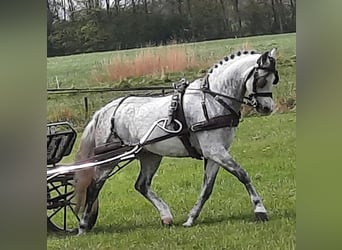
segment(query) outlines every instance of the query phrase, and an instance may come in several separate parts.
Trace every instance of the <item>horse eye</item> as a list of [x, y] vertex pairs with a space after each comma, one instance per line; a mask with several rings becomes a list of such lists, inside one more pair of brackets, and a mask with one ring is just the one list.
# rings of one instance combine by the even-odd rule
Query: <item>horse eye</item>
[[262, 88], [266, 85], [267, 81], [266, 78], [259, 78], [256, 83], [256, 85], [258, 88]]

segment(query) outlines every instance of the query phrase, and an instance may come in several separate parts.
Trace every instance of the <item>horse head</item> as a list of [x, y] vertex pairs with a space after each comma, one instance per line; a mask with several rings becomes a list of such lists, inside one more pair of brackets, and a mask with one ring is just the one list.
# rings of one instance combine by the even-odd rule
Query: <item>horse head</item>
[[[272, 113], [275, 105], [272, 96], [272, 88], [279, 80], [278, 72], [276, 69], [276, 55], [277, 49], [274, 48], [262, 54], [261, 53], [257, 53], [253, 50], [249, 51], [240, 51], [229, 55], [209, 69], [206, 79], [203, 86], [212, 93], [216, 94], [220, 93], [228, 104], [237, 111], [240, 109], [241, 102], [254, 107], [259, 114], [268, 115]], [[247, 101], [242, 100], [247, 98]]]
[[272, 91], [273, 85], [276, 85], [278, 83], [279, 79], [278, 71], [276, 69], [276, 55], [277, 49], [273, 47], [273, 49], [264, 53], [257, 59], [256, 64], [249, 73], [245, 81], [246, 86], [246, 90], [252, 103], [258, 113], [265, 115], [268, 115], [272, 113], [275, 105], [272, 96]]

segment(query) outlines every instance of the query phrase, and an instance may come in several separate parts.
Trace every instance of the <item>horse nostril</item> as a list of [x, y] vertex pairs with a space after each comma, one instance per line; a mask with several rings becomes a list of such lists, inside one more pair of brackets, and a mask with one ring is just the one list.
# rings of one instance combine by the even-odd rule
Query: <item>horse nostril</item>
[[263, 111], [266, 112], [270, 112], [272, 110], [270, 108], [266, 106], [267, 107], [263, 107]]

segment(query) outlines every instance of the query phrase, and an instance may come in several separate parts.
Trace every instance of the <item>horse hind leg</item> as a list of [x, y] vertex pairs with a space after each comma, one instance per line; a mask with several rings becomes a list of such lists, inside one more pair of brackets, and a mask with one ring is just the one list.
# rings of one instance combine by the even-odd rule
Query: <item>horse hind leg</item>
[[213, 158], [214, 162], [215, 161], [227, 171], [237, 177], [240, 182], [243, 183], [247, 191], [248, 192], [254, 208], [254, 212], [257, 220], [260, 221], [267, 221], [268, 219], [267, 212], [261, 199], [251, 181], [247, 173], [229, 154], [225, 152], [224, 154], [220, 155], [215, 155]]
[[197, 201], [191, 210], [190, 210], [187, 221], [183, 224], [183, 226], [188, 227], [192, 226], [194, 222], [199, 215], [205, 203], [209, 198], [212, 192], [213, 188], [216, 178], [218, 172], [219, 166], [218, 164], [211, 160], [204, 160], [204, 176], [203, 181], [202, 190], [199, 197]]
[[79, 235], [81, 235], [88, 231], [93, 227], [95, 223], [97, 218], [98, 208], [98, 197], [99, 193], [103, 186], [106, 180], [106, 178], [102, 178], [98, 180], [92, 180], [91, 184], [89, 186], [88, 185], [85, 205], [83, 213], [79, 223], [78, 234]]
[[79, 223], [78, 235], [81, 235], [90, 230], [95, 224], [97, 218], [98, 212], [98, 196], [103, 186], [112, 170], [114, 166], [111, 164], [106, 165], [102, 165], [97, 168], [98, 173], [98, 177], [92, 180], [90, 184], [87, 188], [86, 195], [86, 199], [83, 213]]
[[137, 180], [135, 184], [135, 189], [143, 195], [147, 200], [153, 204], [155, 208], [159, 211], [161, 219], [163, 225], [171, 225], [173, 221], [173, 217], [170, 210], [169, 206], [161, 199], [151, 190], [151, 185], [152, 179], [156, 172], [159, 167], [162, 157], [158, 155], [151, 153], [144, 152], [139, 155], [140, 165], [140, 172]]

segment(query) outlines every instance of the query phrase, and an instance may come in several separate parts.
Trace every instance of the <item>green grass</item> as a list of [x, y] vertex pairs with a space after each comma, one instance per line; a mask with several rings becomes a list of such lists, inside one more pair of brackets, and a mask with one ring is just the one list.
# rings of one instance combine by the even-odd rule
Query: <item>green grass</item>
[[[135, 49], [118, 51], [93, 53], [67, 56], [47, 58], [47, 86], [51, 88], [56, 88], [56, 77], [61, 85], [59, 86], [64, 88], [71, 87], [97, 87], [92, 77], [92, 73], [100, 68], [104, 65], [109, 63], [111, 58], [116, 55], [121, 55], [129, 58], [144, 50], [152, 48]], [[296, 33], [286, 34], [261, 36], [233, 39], [226, 39], [203, 42], [175, 45], [171, 46], [185, 46], [193, 49], [199, 60], [208, 61], [209, 67], [217, 61], [221, 59], [226, 55], [242, 48], [246, 42], [252, 48], [262, 52], [271, 49], [273, 46], [278, 48], [282, 63], [290, 63], [291, 57], [295, 55], [296, 45], [295, 41], [296, 37]], [[185, 72], [191, 78], [195, 78], [204, 75], [193, 72]], [[144, 82], [144, 77], [138, 80], [134, 85], [142, 85]], [[178, 79], [184, 72], [174, 73], [174, 79]], [[109, 82], [100, 86], [109, 85], [113, 84]], [[148, 85], [152, 84], [149, 81]], [[285, 60], [289, 58], [288, 62]], [[149, 75], [147, 78], [151, 78]]]
[[[105, 185], [100, 195], [100, 206], [99, 217], [93, 230], [83, 237], [48, 235], [47, 245], [48, 249], [259, 249], [295, 249], [296, 197], [295, 168], [296, 136], [295, 132], [296, 122], [296, 113], [274, 115], [267, 117], [256, 117], [246, 118], [239, 126], [231, 151], [235, 159], [247, 170], [269, 213], [270, 222], [264, 223], [255, 223], [251, 204], [245, 188], [237, 179], [221, 168], [211, 198], [206, 204], [195, 226], [191, 228], [183, 228], [181, 224], [185, 221], [188, 212], [194, 204], [200, 191], [203, 170], [201, 161], [189, 159], [165, 158], [153, 182], [153, 188], [171, 207], [176, 224], [170, 228], [162, 228], [156, 209], [135, 191], [133, 186], [138, 174], [138, 165], [136, 161], [109, 180]], [[67, 160], [72, 161], [72, 156]]]
[[[296, 98], [296, 33], [288, 34], [260, 36], [234, 39], [227, 39], [171, 46], [185, 46], [191, 48], [194, 52], [199, 61], [203, 61], [207, 62], [208, 67], [201, 69], [193, 69], [180, 72], [170, 73], [167, 78], [170, 81], [177, 81], [184, 76], [190, 81], [203, 76], [206, 70], [226, 55], [242, 48], [247, 43], [250, 48], [263, 52], [274, 47], [278, 48], [278, 57], [277, 61], [280, 78], [280, 82], [274, 90], [274, 98], [279, 103], [292, 104]], [[115, 55], [121, 55], [124, 57], [131, 57], [145, 49], [133, 49], [128, 50], [85, 54], [50, 58], [47, 59], [47, 87], [52, 88], [56, 88], [56, 78], [62, 88], [79, 87], [100, 87], [117, 86], [121, 87], [157, 85], [170, 86], [170, 82], [165, 82], [164, 78], [160, 76], [150, 76], [134, 77], [123, 80], [119, 82], [98, 82], [94, 79], [93, 74], [102, 70], [103, 66], [109, 63], [111, 58]], [[90, 114], [116, 97], [126, 95], [126, 92], [110, 92], [108, 93], [78, 94], [62, 95], [48, 95], [48, 103], [47, 107], [48, 117], [48, 121], [67, 120], [71, 122], [77, 127], [82, 128], [85, 124], [88, 118], [85, 114], [83, 104], [83, 98], [87, 95], [89, 102]]]

